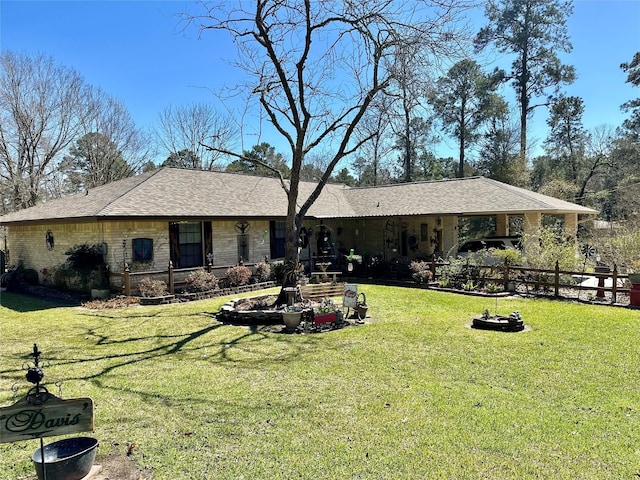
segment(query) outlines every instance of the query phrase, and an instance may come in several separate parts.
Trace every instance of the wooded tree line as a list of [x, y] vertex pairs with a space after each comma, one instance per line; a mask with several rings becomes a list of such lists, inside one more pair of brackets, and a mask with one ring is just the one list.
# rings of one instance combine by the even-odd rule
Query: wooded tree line
[[[573, 9], [570, 0], [490, 0], [485, 7], [486, 25], [474, 33], [460, 27], [467, 4], [458, 1], [374, 2], [299, 2], [306, 9], [299, 22], [293, 17], [304, 9], [293, 2], [275, 3], [261, 0], [247, 18], [232, 10], [184, 16], [199, 28], [229, 31], [246, 61], [242, 65], [255, 82], [236, 86], [259, 104], [291, 150], [279, 153], [274, 146], [263, 141], [246, 150], [242, 148], [243, 121], [226, 116], [207, 103], [165, 107], [153, 131], [139, 130], [123, 103], [85, 82], [79, 73], [47, 56], [0, 52], [0, 213], [33, 206], [37, 202], [111, 182], [161, 165], [266, 175], [318, 182], [316, 196], [328, 180], [359, 186], [482, 175], [599, 209], [605, 219], [626, 218], [640, 211], [640, 99], [631, 99], [620, 107], [630, 116], [621, 124], [588, 130], [583, 126], [584, 100], [562, 91], [576, 78], [574, 68], [561, 62], [557, 53], [572, 51], [566, 21]], [[548, 130], [543, 146], [545, 155], [531, 158], [527, 125], [537, 109], [549, 109]], [[333, 47], [308, 60], [314, 34], [330, 24]], [[488, 69], [479, 58], [488, 48], [513, 61], [508, 69]], [[640, 52], [621, 66], [630, 84], [640, 87]], [[454, 142], [456, 155], [444, 158], [435, 154], [441, 141]], [[300, 50], [278, 49], [293, 31], [300, 44]], [[254, 45], [264, 47], [265, 62], [258, 65]], [[512, 87], [517, 103], [511, 106], [502, 94]], [[339, 77], [341, 91], [332, 90], [331, 77]], [[428, 15], [419, 21], [412, 19], [421, 7]], [[289, 19], [278, 11], [291, 7]]]

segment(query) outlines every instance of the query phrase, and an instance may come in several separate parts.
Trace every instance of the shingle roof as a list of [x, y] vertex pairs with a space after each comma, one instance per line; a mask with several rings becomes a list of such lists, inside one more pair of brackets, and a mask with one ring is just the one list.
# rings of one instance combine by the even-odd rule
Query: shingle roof
[[[286, 217], [287, 199], [278, 179], [238, 174], [169, 168], [162, 168], [157, 170], [92, 189], [87, 192], [51, 201], [0, 217], [0, 223], [6, 224], [15, 222], [72, 219], [143, 217], [183, 218], [188, 217]], [[390, 185], [377, 187], [355, 188], [332, 184], [326, 184], [319, 198], [306, 215], [318, 218], [332, 218], [437, 214], [483, 214], [540, 211], [546, 213], [577, 213], [596, 214], [595, 210], [481, 177], [454, 180]], [[316, 183], [300, 182], [299, 205], [305, 200], [315, 187]]]
[[597, 214], [596, 210], [482, 177], [469, 177], [461, 179], [388, 185], [377, 187], [349, 189], [346, 193], [350, 204], [359, 216], [392, 216], [426, 214], [454, 214], [479, 215], [493, 213], [520, 213], [538, 211], [545, 213], [568, 213]]

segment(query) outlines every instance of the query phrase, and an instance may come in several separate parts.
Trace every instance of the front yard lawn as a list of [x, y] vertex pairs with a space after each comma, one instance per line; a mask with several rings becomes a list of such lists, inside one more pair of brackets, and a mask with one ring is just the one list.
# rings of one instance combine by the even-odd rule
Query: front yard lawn
[[[0, 406], [9, 406], [29, 389], [21, 368], [36, 342], [46, 363], [45, 380], [61, 379], [63, 398], [90, 396], [95, 400], [95, 436], [100, 442], [96, 464], [113, 454], [129, 455], [141, 468], [153, 469], [153, 480], [210, 479], [397, 479], [632, 478], [640, 473], [640, 311], [538, 299], [498, 299], [497, 313], [521, 312], [528, 330], [514, 334], [470, 329], [471, 318], [487, 309], [496, 314], [496, 300], [408, 288], [361, 285], [370, 308], [367, 324], [319, 334], [281, 334], [269, 329], [221, 324], [213, 317], [226, 298], [155, 307], [136, 307], [118, 310], [91, 310], [80, 307], [59, 307], [24, 296], [2, 293], [0, 311]], [[39, 444], [34, 440], [0, 445], [0, 479], [34, 479], [36, 474], [29, 458]], [[20, 387], [16, 398], [11, 390], [14, 385]]]

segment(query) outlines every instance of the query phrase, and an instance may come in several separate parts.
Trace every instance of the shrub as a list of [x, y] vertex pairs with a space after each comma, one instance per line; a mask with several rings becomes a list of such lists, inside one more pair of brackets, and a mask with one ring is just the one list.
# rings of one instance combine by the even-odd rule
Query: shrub
[[271, 263], [271, 271], [276, 282], [281, 285], [283, 284], [285, 275], [285, 266], [284, 261], [280, 260]]
[[39, 278], [36, 270], [24, 268], [22, 262], [19, 266], [10, 268], [8, 271], [0, 276], [0, 286], [4, 287], [10, 290], [14, 290], [19, 288], [21, 284], [36, 285], [39, 283]]
[[199, 269], [190, 273], [186, 280], [187, 284], [192, 290], [201, 292], [214, 290], [218, 289], [218, 279], [214, 274], [207, 272], [203, 269]]
[[25, 283], [29, 285], [37, 285], [39, 282], [39, 278], [38, 273], [36, 270], [32, 269], [24, 269], [22, 273], [22, 277]]
[[579, 252], [577, 243], [572, 239], [564, 239], [559, 237], [556, 231], [553, 228], [545, 227], [540, 229], [534, 234], [524, 235], [523, 242], [525, 250], [525, 262], [528, 267], [550, 270], [553, 270], [557, 261], [561, 270], [574, 271], [578, 271], [581, 267], [581, 256]]
[[432, 278], [432, 273], [430, 269], [430, 264], [425, 261], [414, 261], [410, 263], [409, 268], [412, 273], [412, 277], [417, 283], [422, 284], [428, 283]]
[[268, 281], [271, 277], [271, 266], [266, 262], [260, 262], [255, 265], [255, 271], [254, 276], [257, 278], [258, 282], [263, 282]]
[[[80, 244], [75, 245], [65, 252], [68, 257], [65, 263], [66, 267], [74, 272], [79, 279], [79, 285], [80, 289], [85, 290], [92, 288], [104, 288], [109, 286], [109, 279], [108, 270], [104, 260], [104, 246], [101, 244]], [[72, 284], [71, 279], [67, 279], [66, 283], [69, 288]]]
[[239, 265], [237, 266], [231, 267], [227, 270], [226, 275], [227, 280], [229, 285], [233, 287], [236, 286], [240, 286], [248, 284], [252, 274], [251, 270], [245, 266]]
[[502, 291], [502, 287], [498, 285], [491, 283], [490, 283], [485, 286], [485, 290], [487, 293], [494, 294]]
[[161, 280], [154, 280], [150, 277], [144, 277], [138, 284], [138, 288], [139, 292], [142, 297], [156, 297], [165, 295], [167, 286], [165, 282]]
[[521, 250], [509, 247], [505, 249], [497, 249], [493, 248], [489, 250], [490, 254], [497, 259], [503, 264], [514, 265], [520, 265], [523, 261], [523, 255]]
[[476, 255], [472, 254], [467, 257], [462, 257], [450, 258], [448, 264], [439, 268], [440, 277], [450, 288], [463, 289], [466, 284], [470, 281], [475, 282], [482, 282], [481, 271], [478, 265]]
[[614, 264], [618, 266], [621, 272], [640, 272], [640, 220], [633, 221], [629, 220], [628, 221], [615, 223], [609, 230], [598, 230], [594, 232], [594, 237], [592, 243], [601, 259], [601, 261], [612, 268]]
[[474, 280], [469, 280], [469, 281], [462, 285], [463, 290], [468, 291], [472, 291], [477, 289], [477, 285], [472, 281]]

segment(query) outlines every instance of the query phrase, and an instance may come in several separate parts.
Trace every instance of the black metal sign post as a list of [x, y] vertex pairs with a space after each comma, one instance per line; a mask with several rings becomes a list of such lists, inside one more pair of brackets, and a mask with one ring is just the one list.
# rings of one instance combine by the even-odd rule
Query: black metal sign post
[[45, 456], [43, 438], [51, 436], [90, 431], [94, 430], [94, 409], [93, 400], [88, 397], [64, 400], [50, 393], [42, 383], [44, 373], [40, 365], [40, 351], [35, 343], [32, 355], [34, 360], [27, 368], [26, 379], [35, 386], [30, 389], [25, 397], [13, 405], [0, 408], [0, 443], [4, 443], [39, 438], [44, 480], [46, 480]]

